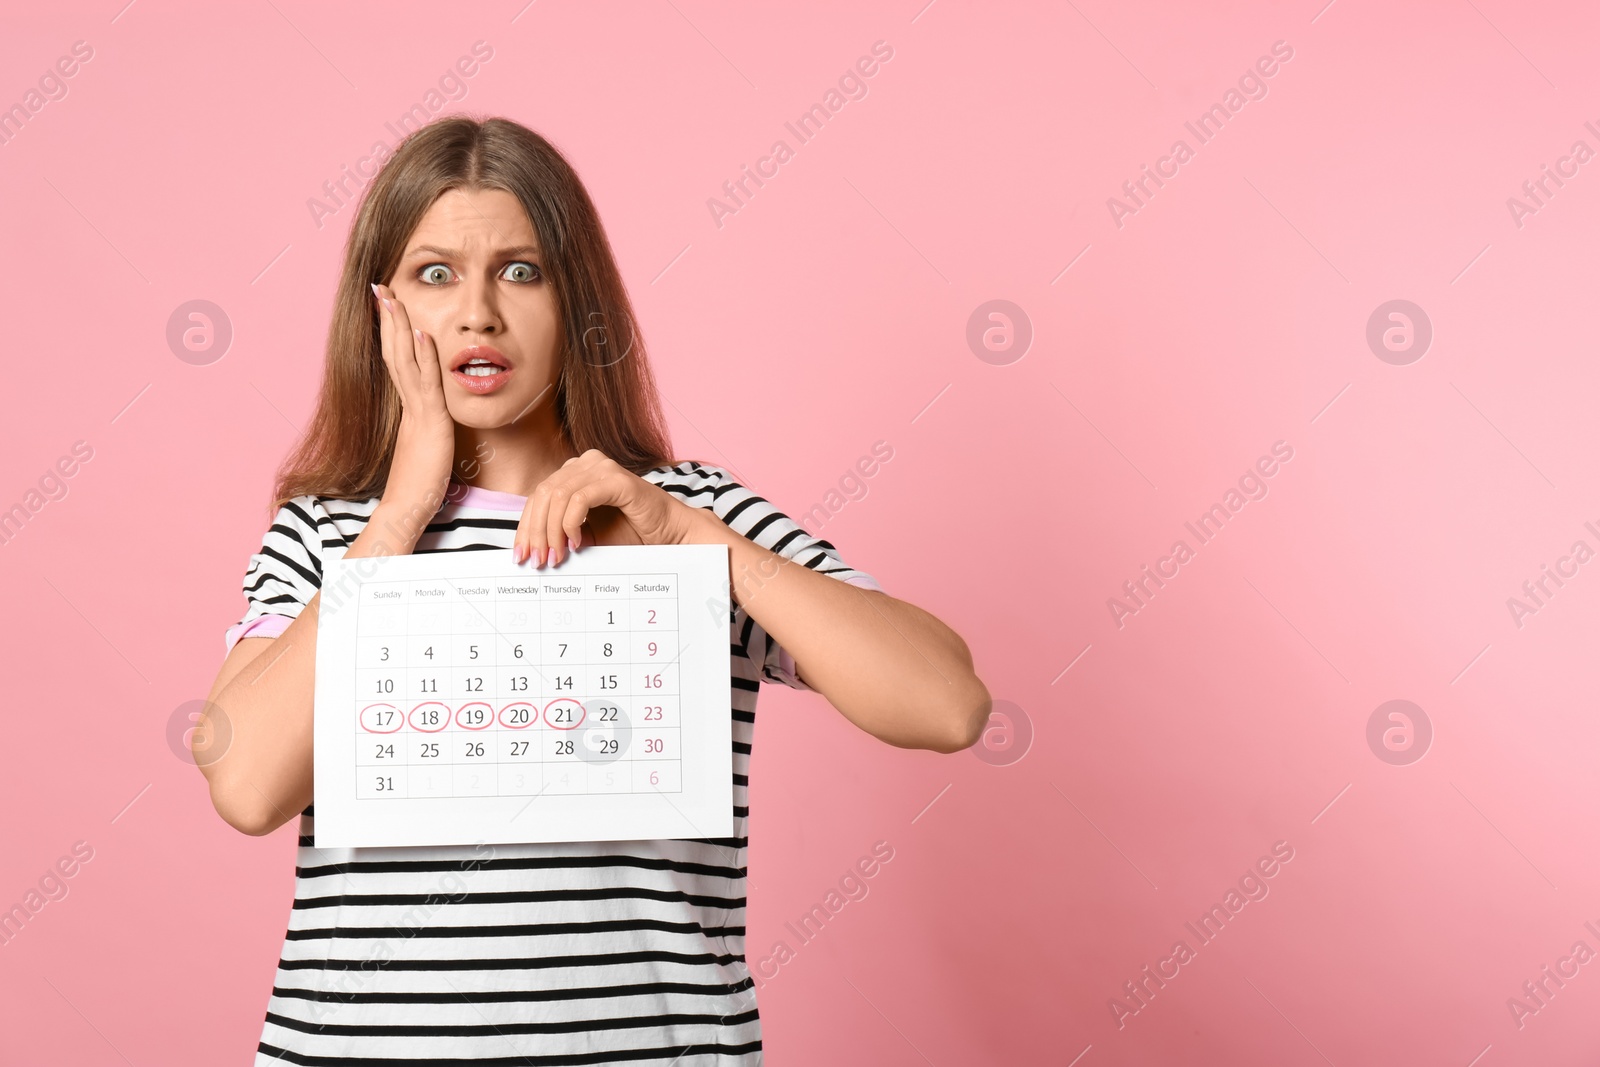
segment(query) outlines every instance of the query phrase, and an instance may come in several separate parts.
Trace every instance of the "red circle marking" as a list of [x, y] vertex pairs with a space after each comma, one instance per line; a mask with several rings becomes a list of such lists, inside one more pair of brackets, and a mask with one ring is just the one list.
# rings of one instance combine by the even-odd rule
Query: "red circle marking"
[[[561, 730], [571, 730], [582, 724], [588, 711], [581, 702], [571, 698], [557, 698], [547, 704], [544, 709], [543, 716], [544, 720], [551, 728]], [[550, 711], [553, 706], [564, 703], [576, 705], [581, 714], [577, 721], [568, 726], [559, 726], [550, 721]]]
[[[381, 703], [370, 705], [360, 710], [359, 717], [359, 722], [363, 730], [371, 733], [382, 734], [397, 732], [404, 721], [397, 708], [390, 704]], [[380, 709], [387, 709], [395, 712], [394, 719], [394, 726], [389, 729], [378, 729], [368, 724], [368, 713]]]
[[[441, 702], [425, 702], [413, 708], [408, 717], [411, 727], [416, 730], [423, 732], [440, 732], [451, 722], [451, 710]], [[439, 725], [431, 728], [419, 725], [416, 720], [417, 713], [426, 708], [434, 707], [442, 709]]]
[[[539, 719], [539, 712], [537, 707], [528, 702], [514, 702], [501, 709], [498, 716], [500, 724], [504, 727], [510, 729], [526, 729]], [[516, 708], [527, 708], [529, 712], [529, 717], [527, 722], [520, 724], [511, 723], [507, 719], [507, 713]]]
[[[455, 716], [457, 725], [468, 730], [478, 730], [485, 729], [495, 721], [494, 709], [488, 704], [484, 702], [471, 702], [458, 709]], [[462, 715], [467, 709], [473, 707], [480, 707], [485, 709], [486, 713], [483, 723], [479, 726], [471, 726], [462, 720]]]

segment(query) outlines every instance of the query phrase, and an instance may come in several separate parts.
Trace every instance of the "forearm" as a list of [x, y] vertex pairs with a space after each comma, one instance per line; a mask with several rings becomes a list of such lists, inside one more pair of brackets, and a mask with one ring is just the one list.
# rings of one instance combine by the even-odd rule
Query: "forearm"
[[817, 572], [738, 535], [710, 513], [701, 512], [694, 537], [700, 543], [726, 543], [730, 551], [730, 590], [735, 600], [795, 660], [805, 683], [828, 699], [846, 718], [881, 740], [900, 747], [955, 751], [972, 743], [987, 717], [989, 693], [974, 671], [970, 651], [958, 635], [929, 612], [880, 592], [864, 589]]
[[233, 827], [250, 834], [267, 834], [300, 813], [311, 801], [312, 743], [312, 699], [320, 591], [266, 650], [244, 665], [210, 702], [217, 709], [204, 729], [227, 747], [208, 765], [201, 765], [210, 785], [212, 804]]
[[[248, 662], [211, 698], [224, 721], [204, 724], [213, 737], [226, 740], [226, 749], [211, 762], [200, 765], [209, 782], [213, 804], [230, 824], [252, 835], [269, 833], [293, 818], [313, 801], [314, 678], [321, 591], [317, 592], [267, 650]], [[400, 508], [380, 503], [360, 535], [345, 551], [346, 558], [411, 553], [430, 514], [423, 508]]]

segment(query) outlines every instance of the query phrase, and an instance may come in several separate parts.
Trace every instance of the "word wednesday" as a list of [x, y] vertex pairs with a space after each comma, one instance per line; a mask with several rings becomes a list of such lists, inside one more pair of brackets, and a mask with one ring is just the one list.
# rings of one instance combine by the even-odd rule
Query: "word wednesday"
[[[1278, 471], [1278, 461], [1285, 463], [1294, 457], [1294, 450], [1285, 440], [1273, 443], [1271, 456], [1262, 455], [1237, 481], [1237, 488], [1230, 487], [1219, 502], [1215, 503], [1192, 522], [1185, 522], [1184, 526], [1202, 546], [1209, 543], [1232, 517], [1243, 509], [1248, 500], [1264, 500], [1269, 491], [1266, 481]], [[1181, 538], [1174, 542], [1168, 554], [1156, 560], [1153, 572], [1149, 564], [1143, 565], [1141, 578], [1125, 581], [1123, 588], [1126, 600], [1114, 596], [1107, 599], [1107, 606], [1119, 630], [1124, 628], [1126, 618], [1135, 615], [1148, 606], [1158, 590], [1180, 573], [1181, 566], [1194, 558], [1197, 551]]]
[[[1285, 839], [1273, 843], [1270, 856], [1261, 856], [1238, 881], [1237, 888], [1230, 887], [1220, 903], [1215, 904], [1199, 918], [1198, 923], [1185, 922], [1185, 927], [1195, 936], [1198, 947], [1211, 943], [1244, 908], [1248, 902], [1265, 900], [1270, 890], [1266, 880], [1274, 877], [1296, 855], [1293, 847]], [[1119, 1030], [1125, 1027], [1126, 1019], [1142, 1011], [1162, 988], [1181, 973], [1181, 967], [1197, 958], [1197, 950], [1181, 939], [1174, 943], [1168, 956], [1157, 960], [1154, 969], [1147, 963], [1138, 977], [1123, 983], [1127, 1001], [1116, 997], [1109, 998], [1108, 1005]]]
[[1173, 143], [1168, 154], [1157, 159], [1153, 170], [1149, 164], [1141, 165], [1141, 176], [1124, 182], [1121, 189], [1130, 203], [1113, 196], [1107, 199], [1107, 206], [1113, 222], [1119, 230], [1124, 228], [1124, 218], [1138, 213], [1164, 184], [1162, 178], [1173, 179], [1179, 174], [1181, 166], [1194, 158], [1198, 146], [1208, 144], [1232, 117], [1240, 112], [1248, 101], [1265, 99], [1269, 90], [1266, 80], [1278, 73], [1278, 63], [1288, 63], [1294, 56], [1294, 49], [1282, 39], [1273, 43], [1270, 56], [1261, 56], [1237, 81], [1237, 88], [1230, 87], [1222, 96], [1221, 102], [1215, 103], [1192, 122], [1184, 121], [1184, 128], [1197, 140], [1196, 148], [1181, 138]]

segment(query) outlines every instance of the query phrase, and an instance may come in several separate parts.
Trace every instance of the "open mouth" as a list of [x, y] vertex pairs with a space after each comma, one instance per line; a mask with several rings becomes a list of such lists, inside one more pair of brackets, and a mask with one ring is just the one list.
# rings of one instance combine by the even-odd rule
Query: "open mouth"
[[508, 381], [512, 370], [498, 351], [486, 346], [472, 346], [457, 355], [450, 373], [454, 380], [471, 393], [484, 394], [497, 390]]

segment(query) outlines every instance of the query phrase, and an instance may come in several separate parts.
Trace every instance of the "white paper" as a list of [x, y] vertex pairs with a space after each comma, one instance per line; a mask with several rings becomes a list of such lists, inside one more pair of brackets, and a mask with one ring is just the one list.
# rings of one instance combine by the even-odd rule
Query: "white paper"
[[727, 545], [586, 546], [553, 568], [513, 563], [509, 548], [345, 559], [324, 557], [315, 678], [314, 825], [317, 848], [728, 837], [733, 834], [728, 554]]

